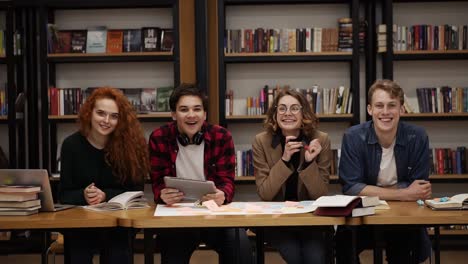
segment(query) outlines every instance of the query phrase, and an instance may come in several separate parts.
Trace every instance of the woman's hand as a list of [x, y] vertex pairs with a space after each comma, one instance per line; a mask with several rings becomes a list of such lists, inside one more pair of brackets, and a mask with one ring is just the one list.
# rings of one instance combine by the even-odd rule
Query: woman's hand
[[305, 160], [306, 162], [310, 162], [316, 158], [318, 156], [322, 149], [322, 147], [318, 139], [313, 139], [308, 146], [305, 146]]
[[96, 187], [94, 183], [89, 184], [84, 190], [84, 197], [87, 203], [90, 205], [98, 204], [104, 202], [106, 198], [106, 194], [103, 191]]
[[285, 144], [284, 151], [282, 156], [282, 160], [286, 162], [289, 162], [293, 154], [300, 151], [303, 146], [303, 144], [304, 143], [300, 142], [291, 141], [297, 138], [293, 136], [287, 136], [285, 139]]

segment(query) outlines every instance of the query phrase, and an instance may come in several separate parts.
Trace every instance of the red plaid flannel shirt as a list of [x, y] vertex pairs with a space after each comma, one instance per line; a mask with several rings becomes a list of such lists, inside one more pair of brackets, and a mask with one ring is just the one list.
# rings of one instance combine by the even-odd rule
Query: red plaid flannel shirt
[[[205, 178], [214, 182], [216, 187], [225, 193], [225, 203], [230, 203], [234, 195], [235, 155], [234, 145], [231, 134], [228, 130], [220, 126], [214, 125], [210, 125], [205, 122], [203, 125], [205, 150], [204, 151], [204, 170]], [[175, 165], [178, 151], [177, 136], [179, 133], [175, 122], [172, 122], [155, 130], [151, 135], [149, 141], [149, 148], [151, 167], [151, 177], [155, 203], [164, 203], [160, 198], [160, 191], [165, 188], [163, 177], [168, 176], [176, 177], [176, 169]]]

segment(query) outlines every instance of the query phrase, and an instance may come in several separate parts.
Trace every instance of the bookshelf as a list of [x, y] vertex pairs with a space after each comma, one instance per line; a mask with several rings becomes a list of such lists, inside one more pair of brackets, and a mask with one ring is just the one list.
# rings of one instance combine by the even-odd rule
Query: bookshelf
[[[250, 149], [252, 140], [256, 134], [262, 131], [262, 125], [266, 115], [226, 114], [226, 99], [227, 90], [233, 90], [235, 99], [257, 96], [261, 89], [266, 85], [270, 87], [288, 85], [292, 88], [307, 89], [317, 84], [322, 88], [331, 88], [343, 85], [352, 91], [353, 104], [351, 114], [319, 114], [320, 125], [319, 129], [328, 133], [330, 128], [334, 131], [332, 140], [336, 145], [332, 148], [338, 148], [342, 133], [349, 125], [359, 123], [360, 118], [359, 95], [359, 43], [358, 34], [353, 34], [353, 51], [291, 52], [277, 51], [273, 53], [269, 52], [242, 52], [232, 53], [225, 50], [225, 39], [227, 30], [243, 29], [255, 29], [259, 28], [280, 30], [288, 28], [297, 29], [307, 27], [338, 28], [338, 19], [345, 17], [351, 17], [353, 22], [353, 32], [359, 32], [359, 1], [296, 1], [256, 0], [252, 1], [230, 0], [218, 0], [217, 5], [217, 54], [218, 62], [217, 83], [218, 87], [217, 96], [219, 100], [216, 106], [219, 124], [229, 128], [235, 141], [236, 151]], [[254, 182], [253, 176], [238, 176], [236, 182]]]
[[[459, 28], [463, 25], [468, 25], [466, 14], [468, 10], [468, 1], [422, 1], [382, 0], [382, 23], [386, 25], [387, 50], [381, 55], [382, 65], [382, 77], [396, 80], [403, 88], [413, 108], [418, 108], [416, 88], [425, 87], [441, 87], [445, 85], [452, 87], [468, 87], [468, 79], [465, 75], [465, 70], [468, 65], [468, 49], [434, 49], [436, 46], [435, 42], [427, 42], [428, 50], [411, 50], [407, 43], [407, 50], [395, 49], [392, 30], [392, 25], [406, 26], [421, 25], [455, 25]], [[429, 136], [431, 148], [454, 148], [467, 144], [462, 132], [468, 121], [468, 112], [450, 112], [448, 113], [406, 113], [401, 116], [402, 120], [412, 122], [425, 128]], [[433, 192], [446, 195], [460, 193], [467, 184], [454, 184], [468, 182], [467, 174], [436, 174], [430, 176], [431, 181], [445, 186], [440, 188], [435, 184]], [[396, 45], [401, 42], [396, 41]]]
[[25, 152], [24, 141], [25, 137], [24, 122], [24, 114], [15, 112], [23, 109], [15, 109], [15, 101], [19, 93], [23, 91], [22, 78], [23, 72], [20, 66], [21, 60], [21, 56], [16, 53], [17, 51], [14, 45], [14, 39], [19, 33], [21, 26], [21, 22], [16, 13], [12, 1], [2, 1], [0, 4], [0, 29], [3, 30], [3, 41], [4, 49], [0, 57], [0, 75], [3, 97], [2, 114], [0, 114], [0, 132], [2, 136], [0, 143], [9, 160], [9, 164], [10, 168], [23, 168], [25, 165]]
[[[179, 19], [179, 0], [152, 1], [148, 0], [126, 1], [57, 1], [49, 0], [39, 7], [37, 13], [41, 25], [56, 24], [59, 30], [81, 30], [96, 26], [105, 26], [109, 29], [139, 29], [145, 27], [169, 28], [173, 30], [173, 51], [102, 53], [48, 53], [48, 44], [47, 27], [40, 27], [40, 46], [39, 57], [42, 65], [48, 65], [40, 68], [40, 93], [37, 97], [42, 98], [40, 117], [42, 133], [40, 141], [42, 145], [42, 167], [54, 173], [58, 169], [55, 161], [63, 139], [77, 129], [76, 125], [77, 115], [49, 115], [48, 88], [53, 87], [67, 88], [78, 87], [84, 91], [88, 87], [110, 86], [118, 88], [151, 88], [173, 86], [178, 85], [180, 78]], [[154, 123], [162, 123], [170, 120], [170, 113], [158, 113], [138, 114], [140, 121], [146, 123], [151, 122], [154, 129]], [[150, 127], [144, 124], [144, 128]]]

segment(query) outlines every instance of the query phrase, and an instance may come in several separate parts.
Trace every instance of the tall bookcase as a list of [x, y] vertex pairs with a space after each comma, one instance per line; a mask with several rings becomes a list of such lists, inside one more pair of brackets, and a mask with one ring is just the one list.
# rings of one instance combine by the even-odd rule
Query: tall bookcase
[[[5, 90], [4, 99], [7, 104], [7, 115], [0, 115], [0, 123], [2, 134], [5, 132], [6, 136], [2, 137], [2, 145], [3, 149], [8, 155], [10, 168], [23, 168], [25, 165], [25, 149], [24, 142], [25, 136], [24, 123], [25, 121], [22, 109], [15, 109], [15, 102], [18, 94], [24, 91], [21, 77], [23, 76], [20, 64], [22, 60], [21, 52], [17, 51], [21, 48], [14, 45], [14, 38], [21, 35], [20, 29], [21, 25], [20, 15], [16, 13], [12, 1], [2, 1], [0, 4], [0, 28], [4, 31], [3, 38], [4, 52], [0, 56], [0, 68], [1, 84]], [[19, 39], [16, 45], [20, 45]], [[20, 103], [18, 107], [23, 106]]]
[[[314, 1], [310, 0], [294, 1], [268, 0], [219, 0], [217, 4], [218, 22], [218, 55], [219, 73], [218, 77], [219, 85], [219, 123], [229, 128], [233, 135], [237, 151], [249, 148], [256, 133], [260, 132], [265, 115], [234, 115], [226, 116], [225, 100], [227, 88], [234, 90], [234, 99], [237, 94], [248, 96], [257, 96], [264, 84], [274, 88], [276, 84], [288, 85], [292, 88], [310, 88], [315, 84], [325, 87], [336, 87], [343, 85], [350, 88], [353, 97], [352, 114], [340, 114], [318, 115], [320, 122], [320, 129], [332, 134], [332, 143], [336, 137], [334, 148], [339, 148], [342, 132], [351, 124], [359, 123], [360, 118], [359, 71], [360, 67], [359, 54], [359, 34], [353, 34], [353, 41], [352, 52], [331, 52], [257, 53], [225, 53], [226, 30], [233, 29], [277, 28], [332, 27], [338, 27], [338, 19], [345, 17], [352, 17], [352, 26], [353, 32], [359, 32], [359, 1], [355, 0], [335, 1]], [[253, 181], [253, 177], [238, 177], [238, 181], [242, 180]]]
[[[37, 19], [41, 26], [39, 30], [39, 42], [40, 80], [38, 96], [41, 102], [39, 116], [41, 123], [42, 167], [48, 169], [52, 172], [57, 172], [57, 146], [67, 135], [76, 130], [76, 126], [66, 125], [76, 121], [77, 115], [54, 116], [49, 114], [48, 91], [49, 86], [68, 88], [77, 87], [83, 88], [109, 85], [120, 88], [139, 88], [165, 86], [175, 86], [179, 83], [180, 75], [179, 50], [179, 4], [178, 0], [151, 1], [147, 0], [129, 1], [121, 0], [119, 1], [46, 1], [37, 8]], [[109, 29], [120, 29], [139, 28], [151, 26], [165, 28], [172, 28], [174, 33], [174, 47], [172, 52], [145, 52], [82, 54], [71, 53], [47, 54], [47, 23], [54, 23], [61, 29], [85, 29], [92, 26], [105, 26]], [[165, 113], [159, 114], [144, 114], [138, 116], [141, 122], [164, 122], [170, 120], [170, 115]]]
[[[392, 25], [403, 25], [408, 26], [425, 24], [430, 25], [468, 25], [466, 14], [468, 10], [468, 1], [402, 1], [382, 0], [382, 23], [386, 25], [387, 50], [382, 55], [382, 77], [389, 79], [394, 79], [402, 86], [413, 108], [417, 108], [416, 88], [427, 87], [438, 87], [446, 85], [454, 87], [468, 87], [468, 78], [465, 71], [468, 66], [468, 50], [410, 50], [400, 51], [394, 49]], [[450, 112], [448, 113], [410, 113], [402, 115], [402, 119], [425, 127], [428, 133], [431, 148], [453, 148], [466, 145], [466, 139], [464, 132], [468, 123], [468, 112]], [[435, 174], [430, 176], [431, 181], [435, 182], [450, 183], [468, 182], [468, 174]], [[443, 194], [460, 192], [460, 188], [441, 187], [435, 189], [435, 193]]]

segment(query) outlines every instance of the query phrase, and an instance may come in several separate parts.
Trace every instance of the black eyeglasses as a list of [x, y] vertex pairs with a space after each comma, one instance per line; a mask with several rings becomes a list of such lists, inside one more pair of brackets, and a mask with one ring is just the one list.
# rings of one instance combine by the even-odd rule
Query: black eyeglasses
[[289, 107], [283, 104], [281, 104], [277, 106], [277, 112], [280, 114], [285, 114], [288, 110], [289, 108], [290, 113], [294, 114], [298, 114], [302, 109], [302, 106], [298, 104], [294, 104]]

